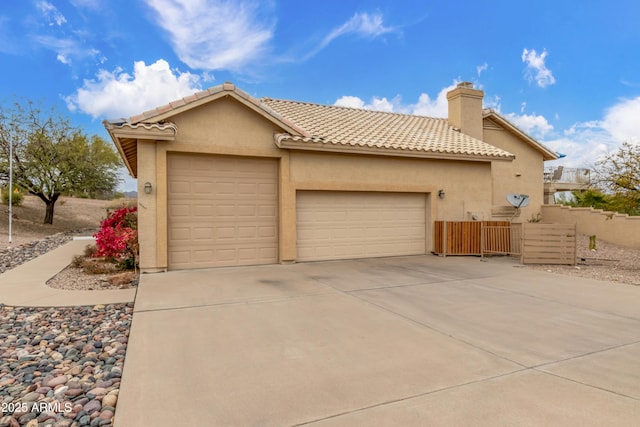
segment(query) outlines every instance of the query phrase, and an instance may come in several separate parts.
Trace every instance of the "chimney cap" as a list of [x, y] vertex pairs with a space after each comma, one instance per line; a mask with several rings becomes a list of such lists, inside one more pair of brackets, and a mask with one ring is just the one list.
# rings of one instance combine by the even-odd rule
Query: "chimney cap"
[[466, 82], [462, 82], [458, 83], [457, 87], [460, 88], [464, 88], [473, 89], [474, 87], [473, 83], [472, 82], [464, 81]]

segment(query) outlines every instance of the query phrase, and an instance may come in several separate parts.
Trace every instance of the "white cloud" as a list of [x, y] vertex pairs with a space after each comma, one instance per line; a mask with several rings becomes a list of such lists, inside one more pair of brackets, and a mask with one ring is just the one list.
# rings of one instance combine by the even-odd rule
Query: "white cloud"
[[487, 70], [488, 68], [488, 63], [485, 62], [485, 63], [479, 66], [477, 66], [477, 74], [479, 78], [481, 74], [481, 73]]
[[104, 4], [102, 0], [70, 0], [71, 3], [77, 8], [98, 9], [99, 9], [100, 6]]
[[338, 98], [334, 104], [336, 106], [353, 108], [366, 109], [365, 102], [361, 98], [353, 96], [345, 96]]
[[455, 80], [451, 85], [441, 89], [436, 98], [432, 100], [427, 93], [423, 93], [420, 95], [417, 103], [409, 106], [409, 113], [419, 115], [433, 117], [448, 117], [448, 102], [446, 97], [447, 93], [455, 88], [459, 82]]
[[527, 77], [530, 82], [535, 81], [538, 86], [542, 88], [552, 85], [556, 82], [551, 70], [548, 69], [545, 62], [548, 53], [545, 48], [542, 53], [538, 54], [535, 49], [529, 50], [525, 48], [522, 53], [522, 62], [526, 63], [527, 67], [525, 71]]
[[447, 117], [448, 113], [448, 103], [446, 97], [447, 92], [455, 88], [458, 82], [454, 80], [453, 84], [444, 88], [440, 91], [434, 100], [427, 93], [422, 93], [415, 104], [402, 104], [400, 95], [389, 100], [385, 97], [372, 97], [371, 102], [367, 103], [358, 97], [352, 96], [341, 96], [333, 105], [346, 107], [359, 108], [380, 111], [419, 115], [433, 117]]
[[189, 73], [171, 69], [167, 61], [161, 59], [148, 66], [142, 61], [135, 62], [133, 76], [120, 69], [110, 72], [101, 69], [94, 80], [85, 80], [83, 86], [72, 95], [65, 97], [68, 108], [72, 111], [80, 111], [95, 117], [119, 118], [138, 114], [201, 90], [199, 76]]
[[636, 144], [640, 144], [640, 124], [637, 119], [640, 114], [640, 97], [621, 101], [608, 109], [601, 120], [595, 120], [577, 123], [565, 130], [562, 137], [543, 142], [548, 146], [567, 155], [564, 159], [557, 161], [558, 164], [577, 167], [591, 167], [606, 154], [616, 151], [623, 142], [627, 141]]
[[518, 115], [513, 113], [509, 113], [504, 116], [519, 128], [528, 134], [538, 139], [542, 138], [546, 135], [553, 131], [553, 127], [544, 116], [533, 113], [531, 114], [522, 114]]
[[370, 103], [366, 104], [361, 98], [353, 96], [341, 96], [333, 105], [337, 106], [355, 108], [377, 111], [392, 112], [394, 111], [394, 103], [400, 99], [395, 97], [391, 102], [385, 97], [381, 98], [373, 97]]
[[554, 164], [572, 167], [593, 167], [597, 161], [607, 153], [616, 149], [619, 144], [615, 140], [609, 133], [593, 122], [575, 123], [570, 129], [564, 131], [564, 136], [542, 140], [540, 141], [554, 151], [565, 154], [567, 157], [554, 161]]
[[32, 38], [40, 45], [56, 53], [56, 57], [58, 61], [64, 64], [69, 65], [75, 60], [95, 59], [99, 63], [104, 62], [105, 58], [101, 54], [99, 50], [92, 48], [88, 48], [82, 45], [80, 41], [70, 38], [60, 38], [42, 35], [37, 35]]
[[351, 18], [341, 25], [335, 28], [312, 50], [303, 59], [308, 59], [315, 55], [330, 44], [331, 42], [340, 37], [349, 34], [353, 34], [367, 38], [375, 38], [385, 34], [397, 31], [395, 27], [389, 27], [384, 24], [384, 18], [382, 14], [378, 13], [371, 14], [367, 13], [356, 13]]
[[490, 97], [485, 95], [485, 97], [483, 100], [483, 107], [492, 109], [498, 112], [499, 114], [501, 111], [501, 97], [497, 95], [494, 95]]
[[640, 143], [640, 96], [636, 98], [622, 101], [607, 110], [603, 122], [603, 128], [613, 135], [618, 141], [622, 142], [626, 141], [634, 143]]
[[[389, 112], [393, 112], [394, 110], [394, 101], [396, 100], [388, 101], [386, 97], [380, 98], [376, 98], [374, 97], [372, 101], [371, 109], [378, 111]], [[396, 99], [399, 101], [398, 97]]]
[[237, 69], [260, 58], [268, 49], [268, 43], [272, 39], [275, 20], [272, 12], [273, 6], [271, 1], [265, 2], [249, 0], [242, 1], [206, 0], [193, 1], [185, 0], [144, 0], [156, 13], [158, 25], [168, 32], [174, 50], [180, 59], [191, 68], [207, 70], [226, 69]]
[[60, 62], [66, 65], [70, 65], [71, 64], [71, 60], [64, 54], [63, 53], [59, 53], [56, 59]]
[[63, 14], [59, 12], [57, 8], [52, 4], [46, 1], [39, 1], [36, 5], [37, 7], [48, 20], [50, 26], [56, 25], [60, 26], [66, 23], [67, 21]]
[[394, 31], [394, 28], [385, 26], [383, 22], [383, 16], [378, 13], [373, 14], [363, 13], [355, 13], [350, 19], [340, 26], [331, 31], [323, 40], [320, 46], [324, 47], [340, 36], [352, 33], [365, 37], [369, 37], [374, 38], [381, 35]]

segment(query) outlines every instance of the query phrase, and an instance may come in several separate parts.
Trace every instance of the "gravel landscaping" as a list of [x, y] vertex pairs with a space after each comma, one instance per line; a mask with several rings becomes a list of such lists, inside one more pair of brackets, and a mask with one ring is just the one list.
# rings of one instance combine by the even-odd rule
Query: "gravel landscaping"
[[0, 306], [0, 403], [3, 413], [0, 419], [0, 426], [57, 426], [111, 426], [117, 402], [121, 374], [124, 362], [133, 310], [133, 303], [86, 307], [42, 308]]
[[[126, 352], [133, 311], [133, 303], [75, 307], [11, 307], [0, 304], [0, 427], [87, 426], [112, 426]], [[70, 241], [76, 233], [65, 232], [0, 250], [0, 274]], [[105, 288], [100, 279], [76, 271], [66, 275], [59, 273], [59, 283], [67, 283], [66, 289], [91, 289], [90, 283], [96, 280]], [[81, 232], [86, 235], [92, 232]]]

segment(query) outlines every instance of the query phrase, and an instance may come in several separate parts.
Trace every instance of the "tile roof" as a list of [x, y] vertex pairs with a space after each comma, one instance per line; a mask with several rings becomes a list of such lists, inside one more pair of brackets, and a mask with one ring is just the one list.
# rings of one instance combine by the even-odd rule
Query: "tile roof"
[[171, 117], [222, 97], [232, 97], [276, 124], [283, 131], [274, 136], [276, 145], [282, 148], [364, 153], [368, 154], [489, 161], [494, 160], [509, 160], [516, 158], [513, 154], [467, 135], [448, 125], [447, 119], [402, 114], [267, 98], [258, 99], [239, 89], [232, 83], [226, 82], [129, 118], [102, 122], [119, 149], [132, 176], [137, 176], [137, 151], [135, 141], [142, 135], [159, 140], [173, 140], [179, 130], [170, 121]]
[[464, 134], [451, 127], [446, 119], [325, 105], [267, 98], [262, 98], [260, 102], [305, 130], [306, 135], [294, 135], [286, 133], [276, 134], [276, 142], [280, 145], [288, 144], [309, 149], [354, 149], [378, 154], [397, 155], [411, 155], [429, 157], [464, 157], [482, 159], [500, 159], [509, 160], [515, 157], [511, 153]]
[[140, 123], [161, 121], [178, 113], [195, 107], [199, 103], [205, 103], [225, 95], [234, 96], [236, 99], [241, 100], [263, 114], [270, 117], [275, 121], [282, 123], [296, 132], [306, 135], [305, 131], [269, 107], [250, 95], [246, 92], [236, 87], [233, 83], [225, 82], [224, 84], [212, 87], [207, 89], [168, 103], [153, 109], [131, 117], [127, 120], [120, 120], [123, 124], [127, 123], [134, 125]]

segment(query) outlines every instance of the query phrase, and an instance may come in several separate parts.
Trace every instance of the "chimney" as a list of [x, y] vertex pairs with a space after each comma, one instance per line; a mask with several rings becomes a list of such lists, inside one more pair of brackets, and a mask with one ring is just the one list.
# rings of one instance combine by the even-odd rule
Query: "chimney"
[[456, 88], [447, 93], [448, 107], [448, 121], [450, 126], [457, 128], [462, 132], [477, 139], [483, 140], [483, 112], [482, 101], [484, 92], [473, 88], [473, 83], [469, 82], [463, 82], [458, 84]]

